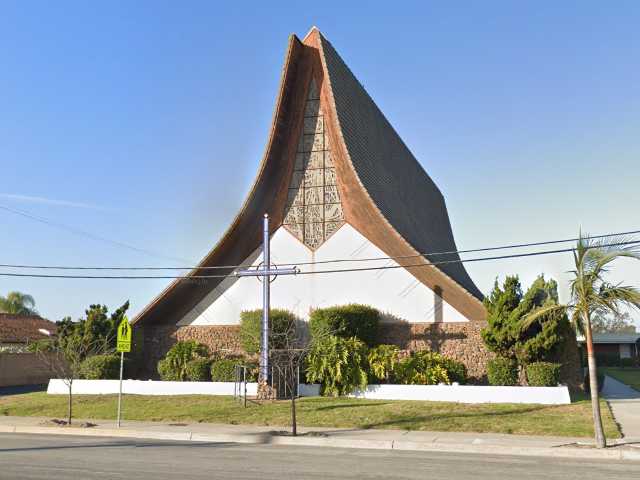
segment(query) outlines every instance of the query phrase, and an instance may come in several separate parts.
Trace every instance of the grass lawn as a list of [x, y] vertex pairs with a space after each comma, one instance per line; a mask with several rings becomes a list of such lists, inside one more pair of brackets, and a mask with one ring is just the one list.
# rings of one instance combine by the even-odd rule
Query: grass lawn
[[[589, 437], [593, 435], [589, 400], [581, 399], [569, 405], [552, 406], [513, 404], [480, 404], [476, 405], [440, 402], [365, 400], [342, 398], [308, 398], [297, 401], [299, 425], [372, 429], [395, 429], [437, 431], [463, 431]], [[289, 424], [290, 406], [288, 401], [267, 402], [260, 404], [251, 404], [245, 409], [230, 397], [192, 396], [148, 396], [126, 395], [123, 402], [123, 418], [131, 420], [222, 423], [285, 426]], [[0, 397], [0, 415], [65, 418], [67, 397], [63, 395], [48, 395], [43, 392]], [[114, 419], [116, 412], [117, 396], [78, 395], [74, 397], [74, 417], [86, 419]], [[619, 438], [619, 433], [607, 406], [603, 403], [604, 426], [608, 438]]]
[[626, 384], [639, 391], [640, 391], [640, 368], [636, 367], [601, 367], [602, 372]]

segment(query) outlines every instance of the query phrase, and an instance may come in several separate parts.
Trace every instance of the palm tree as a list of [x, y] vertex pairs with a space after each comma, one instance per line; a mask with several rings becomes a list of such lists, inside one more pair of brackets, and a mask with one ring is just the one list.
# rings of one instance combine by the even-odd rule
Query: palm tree
[[617, 259], [626, 257], [640, 260], [639, 241], [631, 241], [620, 238], [596, 241], [584, 238], [581, 234], [573, 252], [575, 269], [570, 271], [573, 276], [570, 287], [571, 302], [565, 305], [552, 305], [539, 308], [524, 318], [522, 325], [526, 327], [545, 314], [564, 314], [571, 311], [573, 324], [584, 334], [586, 344], [593, 418], [596, 444], [598, 448], [606, 448], [606, 439], [603, 431], [598, 391], [597, 370], [592, 339], [591, 319], [594, 312], [621, 315], [621, 307], [628, 306], [640, 307], [640, 291], [633, 287], [610, 283], [604, 278], [611, 264]]
[[0, 313], [7, 313], [17, 315], [36, 315], [35, 302], [34, 298], [30, 295], [21, 293], [22, 292], [14, 291], [8, 293], [6, 297], [0, 296]]

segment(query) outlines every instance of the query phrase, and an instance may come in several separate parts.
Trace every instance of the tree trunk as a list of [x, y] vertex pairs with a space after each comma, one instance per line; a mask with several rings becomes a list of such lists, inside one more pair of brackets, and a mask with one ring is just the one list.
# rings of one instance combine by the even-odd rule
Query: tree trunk
[[597, 374], [597, 370], [594, 352], [593, 348], [592, 335], [589, 315], [583, 312], [582, 316], [584, 324], [586, 345], [587, 347], [587, 357], [589, 374], [593, 421], [594, 423], [595, 440], [597, 448], [606, 448], [606, 440], [603, 429], [600, 407]]
[[291, 412], [292, 430], [292, 434], [293, 436], [297, 436], [297, 425], [296, 410], [295, 395], [293, 391], [292, 390], [291, 397]]
[[70, 426], [72, 421], [72, 383], [71, 381], [68, 385], [69, 394], [68, 395], [68, 421], [67, 425]]

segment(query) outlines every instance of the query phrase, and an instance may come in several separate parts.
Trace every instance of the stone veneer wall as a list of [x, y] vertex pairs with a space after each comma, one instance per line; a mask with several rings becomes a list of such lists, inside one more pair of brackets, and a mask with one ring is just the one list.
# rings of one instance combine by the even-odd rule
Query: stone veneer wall
[[160, 325], [137, 327], [142, 328], [143, 346], [143, 364], [140, 375], [141, 378], [158, 378], [157, 369], [157, 364], [177, 341], [194, 340], [208, 346], [211, 352], [224, 351], [231, 353], [242, 353], [239, 337], [239, 326], [185, 326], [179, 327], [175, 325]]
[[[437, 323], [417, 323], [397, 322], [381, 324], [378, 340], [382, 343], [396, 344], [403, 350], [414, 351], [427, 349], [438, 352], [464, 363], [471, 383], [487, 383], [487, 362], [495, 356], [485, 348], [481, 335], [482, 329], [486, 327], [486, 322]], [[211, 352], [224, 351], [231, 353], [242, 353], [239, 337], [239, 326], [189, 326], [162, 325], [142, 327], [143, 347], [143, 367], [140, 374], [140, 378], [157, 378], [156, 364], [176, 342], [182, 340], [195, 340], [208, 346]], [[580, 361], [575, 337], [568, 339], [557, 360], [561, 365], [561, 381], [573, 389], [581, 388]]]
[[486, 326], [486, 322], [417, 323], [396, 322], [392, 323], [381, 323], [379, 337], [380, 342], [398, 345], [402, 350], [416, 351], [425, 349], [437, 352], [460, 361], [466, 366], [470, 383], [486, 383], [486, 363], [495, 356], [485, 348], [480, 332]]

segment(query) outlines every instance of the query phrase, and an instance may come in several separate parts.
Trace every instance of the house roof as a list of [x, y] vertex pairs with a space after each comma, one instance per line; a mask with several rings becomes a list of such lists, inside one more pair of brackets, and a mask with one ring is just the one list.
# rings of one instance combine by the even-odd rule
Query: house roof
[[[630, 343], [636, 343], [640, 338], [640, 333], [595, 333], [592, 335], [593, 343], [600, 344], [607, 344]], [[585, 342], [584, 336], [581, 336], [576, 339], [580, 344]]]
[[[260, 248], [262, 216], [264, 212], [270, 212], [272, 233], [282, 224], [287, 196], [288, 178], [292, 175], [298, 136], [302, 128], [303, 108], [311, 78], [320, 79], [322, 100], [331, 112], [326, 117], [336, 144], [336, 169], [341, 187], [346, 220], [367, 236], [389, 256], [410, 256], [408, 260], [398, 260], [402, 265], [419, 268], [408, 268], [416, 278], [436, 291], [441, 291], [444, 299], [470, 319], [483, 320], [486, 313], [481, 301], [482, 295], [469, 276], [456, 253], [420, 256], [425, 253], [453, 252], [457, 250], [442, 193], [427, 174], [332, 46], [315, 27], [301, 42], [294, 34], [290, 38], [267, 146], [254, 183], [240, 211], [220, 241], [188, 276], [211, 276], [212, 271], [202, 267], [225, 265], [239, 265]], [[223, 281], [216, 278], [208, 278], [204, 282], [176, 280], [133, 319], [133, 323], [176, 323]], [[214, 274], [223, 275], [233, 273], [233, 268], [215, 270]], [[449, 261], [453, 263], [429, 265]]]
[[36, 315], [17, 315], [0, 313], [0, 343], [25, 343], [50, 337], [44, 332], [48, 332], [52, 335], [56, 333], [57, 327], [55, 323]]

